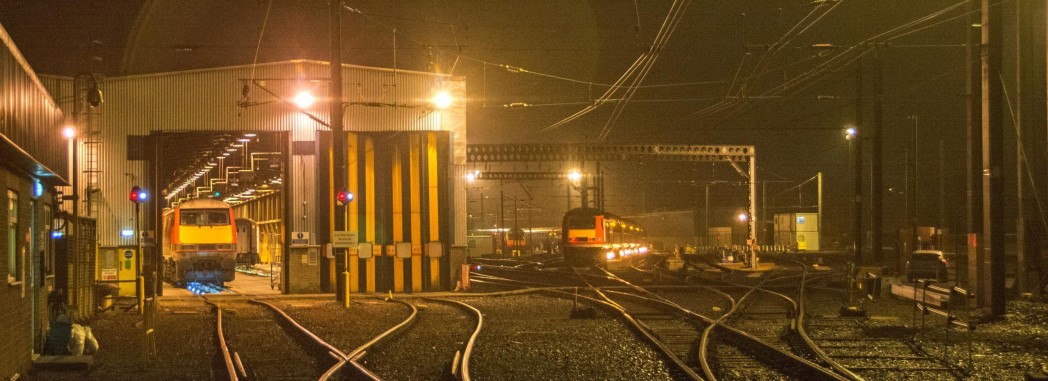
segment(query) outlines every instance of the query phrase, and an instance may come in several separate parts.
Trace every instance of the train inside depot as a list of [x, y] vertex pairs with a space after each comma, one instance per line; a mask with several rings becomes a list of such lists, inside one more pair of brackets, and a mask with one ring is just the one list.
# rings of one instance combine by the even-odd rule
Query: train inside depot
[[238, 239], [233, 208], [224, 201], [212, 199], [192, 199], [165, 211], [163, 219], [163, 229], [165, 236], [163, 251], [163, 268], [165, 280], [179, 286], [194, 282], [221, 286], [235, 279], [236, 253]]

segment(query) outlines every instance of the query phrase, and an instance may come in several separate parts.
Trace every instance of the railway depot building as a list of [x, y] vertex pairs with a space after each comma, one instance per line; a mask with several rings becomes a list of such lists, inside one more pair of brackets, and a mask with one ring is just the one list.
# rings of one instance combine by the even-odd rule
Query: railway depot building
[[[86, 73], [71, 77], [36, 75], [0, 26], [0, 170], [0, 276], [5, 277], [0, 294], [0, 378], [26, 374], [36, 354], [42, 354], [51, 317], [48, 300], [62, 290], [61, 302], [69, 306], [76, 320], [89, 319], [99, 307], [96, 286], [105, 275], [106, 253], [130, 253], [142, 236], [150, 239], [131, 260], [142, 261], [147, 285], [163, 293], [161, 253], [164, 211], [192, 198], [213, 198], [231, 204], [238, 220], [249, 220], [258, 231], [253, 239], [258, 261], [279, 264], [274, 288], [281, 293], [360, 292], [413, 292], [454, 289], [457, 266], [465, 252], [466, 228], [464, 176], [466, 161], [465, 102], [454, 102], [448, 107], [433, 107], [434, 94], [445, 92], [463, 99], [466, 80], [445, 74], [342, 65], [345, 157], [334, 161], [333, 133], [330, 127], [330, 65], [325, 62], [299, 60], [241, 66], [107, 78]], [[344, 170], [345, 191], [353, 195], [343, 215], [336, 215], [335, 170]], [[135, 185], [152, 194], [136, 208], [127, 195]], [[294, 98], [304, 91], [316, 98], [312, 105], [299, 105]], [[75, 127], [75, 135], [63, 136], [64, 127]], [[75, 213], [70, 195], [78, 195]]]
[[55, 278], [54, 241], [50, 239], [56, 210], [56, 187], [67, 185], [68, 171], [67, 143], [60, 133], [66, 117], [13, 43], [6, 31], [0, 26], [0, 40], [4, 46], [0, 50], [0, 225], [4, 231], [0, 235], [0, 275], [3, 279], [0, 285], [0, 377], [6, 379], [27, 372], [35, 355], [42, 353], [49, 320], [48, 307], [48, 293], [56, 288]]
[[[274, 286], [282, 293], [335, 292], [348, 274], [350, 292], [410, 292], [453, 289], [450, 253], [464, 252], [465, 240], [465, 192], [461, 181], [465, 160], [465, 102], [437, 109], [431, 101], [439, 91], [464, 96], [465, 80], [445, 74], [342, 65], [345, 157], [336, 165], [333, 133], [330, 127], [330, 64], [321, 61], [297, 60], [259, 64], [106, 78], [44, 76], [44, 84], [55, 98], [76, 98], [95, 85], [105, 93], [103, 104], [79, 114], [84, 134], [79, 142], [80, 194], [84, 195], [81, 215], [96, 219], [99, 250], [124, 250], [135, 245], [135, 205], [127, 199], [133, 185], [149, 190], [153, 198], [139, 204], [140, 231], [156, 239], [143, 248], [146, 277], [164, 272], [164, 264], [154, 259], [166, 240], [162, 223], [164, 212], [192, 198], [212, 198], [232, 204], [237, 220], [249, 221], [256, 230], [252, 244], [260, 262], [277, 264], [280, 270]], [[334, 215], [336, 166], [344, 168], [345, 190], [353, 195], [342, 216]], [[334, 247], [337, 217], [343, 219], [339, 247]], [[308, 104], [300, 104], [303, 92], [309, 96]]]

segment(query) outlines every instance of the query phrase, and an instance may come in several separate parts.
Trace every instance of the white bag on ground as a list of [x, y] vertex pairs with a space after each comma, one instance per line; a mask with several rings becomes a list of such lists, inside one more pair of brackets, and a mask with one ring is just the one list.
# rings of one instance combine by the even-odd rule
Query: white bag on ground
[[84, 354], [93, 354], [97, 352], [99, 348], [98, 342], [94, 336], [92, 332], [91, 327], [87, 326], [83, 327], [85, 333], [84, 350]]
[[71, 330], [71, 337], [67, 347], [71, 355], [78, 356], [82, 355], [84, 350], [85, 342], [85, 332], [84, 327], [78, 324], [73, 324]]

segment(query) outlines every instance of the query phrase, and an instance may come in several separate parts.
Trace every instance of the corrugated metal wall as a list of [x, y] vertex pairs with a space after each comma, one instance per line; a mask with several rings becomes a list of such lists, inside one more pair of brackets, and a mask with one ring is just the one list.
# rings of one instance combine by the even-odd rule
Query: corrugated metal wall
[[5, 30], [0, 25], [0, 39], [5, 47], [0, 50], [0, 106], [0, 134], [12, 142], [30, 155], [49, 172], [59, 177], [58, 181], [63, 183], [68, 172], [67, 145], [62, 143], [66, 141], [60, 133], [65, 118], [60, 108], [20, 53]]
[[[125, 199], [131, 186], [145, 182], [145, 161], [127, 161], [127, 135], [147, 135], [155, 131], [291, 131], [294, 141], [316, 141], [318, 132], [328, 129], [284, 102], [303, 89], [310, 89], [318, 100], [306, 111], [321, 120], [327, 120], [329, 113], [328, 80], [329, 66], [323, 62], [300, 60], [251, 66], [244, 66], [104, 79], [100, 84], [105, 97], [97, 122], [102, 146], [100, 162], [101, 180], [101, 204], [99, 208], [99, 242], [103, 245], [129, 244], [131, 239], [122, 239], [118, 232], [132, 222], [133, 205]], [[448, 89], [464, 95], [464, 79], [439, 74], [344, 66], [344, 95], [348, 104], [343, 126], [349, 131], [420, 131], [451, 130], [457, 147], [465, 143], [465, 110], [461, 103], [449, 110], [437, 112], [428, 107], [428, 99], [439, 89]], [[316, 231], [315, 218], [301, 218], [305, 216], [317, 216], [314, 202], [301, 203], [314, 198], [316, 156], [296, 156], [291, 157], [293, 179], [285, 182], [293, 201], [292, 231]], [[242, 89], [246, 83], [249, 89], [247, 97], [243, 96]], [[464, 151], [454, 153], [464, 162]], [[56, 79], [55, 88], [63, 88]], [[238, 102], [252, 106], [239, 107]]]

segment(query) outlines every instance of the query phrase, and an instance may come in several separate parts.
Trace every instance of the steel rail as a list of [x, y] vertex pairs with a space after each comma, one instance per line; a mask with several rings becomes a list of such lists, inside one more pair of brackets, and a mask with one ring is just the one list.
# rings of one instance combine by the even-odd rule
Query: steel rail
[[[809, 361], [794, 354], [771, 345], [758, 338], [743, 331], [723, 323], [724, 320], [737, 311], [738, 307], [755, 291], [765, 292], [785, 299], [790, 303], [796, 313], [800, 316], [800, 306], [791, 298], [780, 293], [762, 288], [765, 283], [783, 280], [800, 276], [803, 281], [808, 269], [802, 265], [802, 273], [798, 275], [788, 275], [766, 280], [755, 286], [749, 286], [723, 280], [721, 282], [730, 285], [749, 289], [744, 296], [735, 301], [732, 297], [709, 286], [708, 289], [718, 292], [728, 297], [732, 302], [732, 308], [715, 320], [706, 317], [695, 313], [669, 301], [654, 300], [679, 309], [684, 312], [706, 320], [709, 325], [703, 332], [698, 355], [705, 375], [712, 380], [716, 380], [708, 361], [708, 346], [712, 330], [719, 327], [764, 349], [784, 355], [797, 365], [816, 371], [825, 377], [836, 379], [843, 379], [838, 375], [827, 371], [823, 368]], [[646, 292], [651, 292], [641, 287], [630, 284], [624, 280], [619, 280], [635, 288], [642, 289]], [[730, 273], [738, 270], [724, 267]]]
[[456, 374], [460, 375], [460, 379], [464, 381], [470, 381], [471, 379], [469, 372], [469, 364], [473, 347], [482, 328], [483, 322], [483, 315], [480, 310], [466, 303], [457, 300], [433, 298], [424, 298], [422, 299], [452, 304], [475, 314], [477, 319], [476, 327], [466, 344], [462, 352], [461, 360], [458, 364], [456, 370], [456, 361], [453, 361], [452, 370], [452, 374]]
[[218, 341], [225, 365], [226, 371], [231, 381], [239, 381], [234, 363], [224, 336], [222, 321], [222, 310], [218, 305], [205, 298], [203, 298], [205, 302], [212, 306], [216, 314], [216, 329]]
[[[261, 305], [269, 308], [275, 312], [302, 334], [314, 342], [328, 351], [338, 362], [321, 375], [320, 380], [326, 380], [337, 371], [343, 367], [350, 359], [345, 354], [316, 335], [301, 325], [281, 309], [270, 303], [250, 298], [249, 303]], [[377, 380], [377, 378], [370, 378], [373, 380]]]
[[805, 328], [804, 321], [806, 314], [806, 307], [805, 288], [808, 282], [816, 279], [806, 279], [801, 282], [798, 301], [797, 328], [798, 333], [807, 347], [824, 363], [828, 365], [838, 373], [850, 380], [855, 381], [865, 381], [865, 379], [841, 364], [832, 358], [810, 338]]
[[[577, 297], [583, 300], [587, 300], [615, 311], [637, 332], [641, 334], [644, 338], [692, 380], [704, 380], [701, 376], [696, 373], [657, 338], [648, 331], [645, 326], [630, 314], [622, 307], [613, 302], [606, 301], [583, 295], [576, 295], [569, 292], [553, 289], [539, 289], [538, 292], [551, 293], [560, 297], [573, 298]], [[606, 295], [602, 297], [611, 300]], [[600, 290], [594, 290], [599, 294]]]

